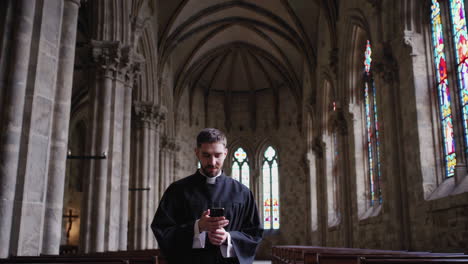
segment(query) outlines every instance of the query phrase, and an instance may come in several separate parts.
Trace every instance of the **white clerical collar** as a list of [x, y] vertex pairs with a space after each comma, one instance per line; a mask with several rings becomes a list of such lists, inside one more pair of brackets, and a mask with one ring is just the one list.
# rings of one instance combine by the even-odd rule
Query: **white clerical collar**
[[199, 171], [202, 175], [206, 177], [206, 183], [211, 184], [215, 184], [216, 182], [216, 178], [220, 176], [221, 176], [222, 172], [221, 170], [217, 175], [213, 177], [209, 177], [203, 173], [202, 169], [199, 169]]

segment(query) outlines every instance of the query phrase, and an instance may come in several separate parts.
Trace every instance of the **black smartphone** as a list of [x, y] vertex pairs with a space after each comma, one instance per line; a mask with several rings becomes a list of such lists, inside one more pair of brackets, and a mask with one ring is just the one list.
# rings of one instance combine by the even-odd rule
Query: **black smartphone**
[[210, 217], [219, 217], [224, 216], [224, 208], [210, 208]]

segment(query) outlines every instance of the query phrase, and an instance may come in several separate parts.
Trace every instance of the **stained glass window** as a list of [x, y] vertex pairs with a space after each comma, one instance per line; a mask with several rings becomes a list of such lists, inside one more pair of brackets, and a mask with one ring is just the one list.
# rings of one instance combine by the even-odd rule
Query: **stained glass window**
[[[444, 48], [445, 44], [440, 5], [437, 0], [432, 0], [431, 12], [432, 34], [434, 54], [434, 57], [436, 72], [438, 97], [441, 122], [442, 134], [444, 145], [444, 153], [445, 173], [447, 177], [453, 176], [456, 162], [455, 144], [453, 126], [453, 119], [451, 107], [451, 95], [448, 82], [446, 58]], [[459, 69], [459, 74], [463, 75], [465, 74], [461, 74], [466, 66], [462, 65]], [[467, 111], [466, 106], [463, 109], [464, 114]], [[458, 38], [462, 38], [463, 34], [459, 34]], [[467, 91], [462, 89], [462, 95]], [[466, 26], [464, 26], [465, 30], [465, 36], [466, 34]], [[462, 101], [466, 100], [462, 96]], [[463, 58], [467, 58], [465, 54]], [[455, 0], [450, 3], [456, 2]]]
[[460, 96], [460, 101], [462, 110], [463, 126], [465, 142], [466, 142], [465, 151], [468, 152], [468, 79], [468, 50], [466, 22], [465, 16], [464, 3], [462, 0], [451, 0], [450, 5], [453, 33], [455, 48], [455, 55], [456, 59]]
[[249, 187], [250, 177], [250, 170], [248, 162], [247, 154], [242, 148], [238, 148], [234, 153], [233, 159], [232, 170], [232, 177], [240, 182], [246, 186]]
[[263, 206], [264, 229], [279, 229], [280, 225], [279, 204], [279, 185], [278, 166], [277, 153], [273, 147], [269, 146], [264, 153], [262, 169], [263, 189], [263, 199], [264, 203]]
[[368, 170], [369, 184], [370, 202], [371, 206], [375, 204], [375, 202], [382, 203], [382, 199], [380, 183], [380, 179], [381, 175], [380, 170], [379, 132], [377, 104], [376, 97], [376, 91], [372, 75], [371, 63], [372, 61], [372, 48], [369, 40], [367, 40], [365, 52], [364, 69], [365, 73], [364, 92], [364, 96], [366, 127], [366, 133], [368, 157]]

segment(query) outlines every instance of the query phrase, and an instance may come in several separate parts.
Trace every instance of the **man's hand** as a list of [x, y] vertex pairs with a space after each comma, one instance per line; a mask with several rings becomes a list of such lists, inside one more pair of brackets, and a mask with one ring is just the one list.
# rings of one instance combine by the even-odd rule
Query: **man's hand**
[[228, 234], [225, 230], [224, 228], [221, 228], [214, 231], [215, 232], [210, 232], [208, 233], [208, 237], [211, 243], [211, 244], [219, 246], [223, 244], [226, 241]]
[[203, 212], [202, 216], [200, 218], [198, 223], [200, 232], [204, 231], [213, 232], [223, 228], [229, 224], [229, 220], [227, 220], [224, 216], [220, 217], [211, 217], [209, 216], [210, 212], [209, 208], [207, 211]]

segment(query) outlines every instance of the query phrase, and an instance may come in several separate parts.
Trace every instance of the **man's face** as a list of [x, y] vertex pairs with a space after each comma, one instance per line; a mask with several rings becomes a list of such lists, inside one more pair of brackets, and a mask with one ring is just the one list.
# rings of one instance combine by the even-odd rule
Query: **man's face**
[[216, 142], [214, 143], [202, 143], [201, 146], [196, 148], [195, 152], [200, 162], [202, 171], [206, 176], [213, 177], [217, 175], [222, 169], [223, 164], [227, 154], [227, 148], [221, 143]]

